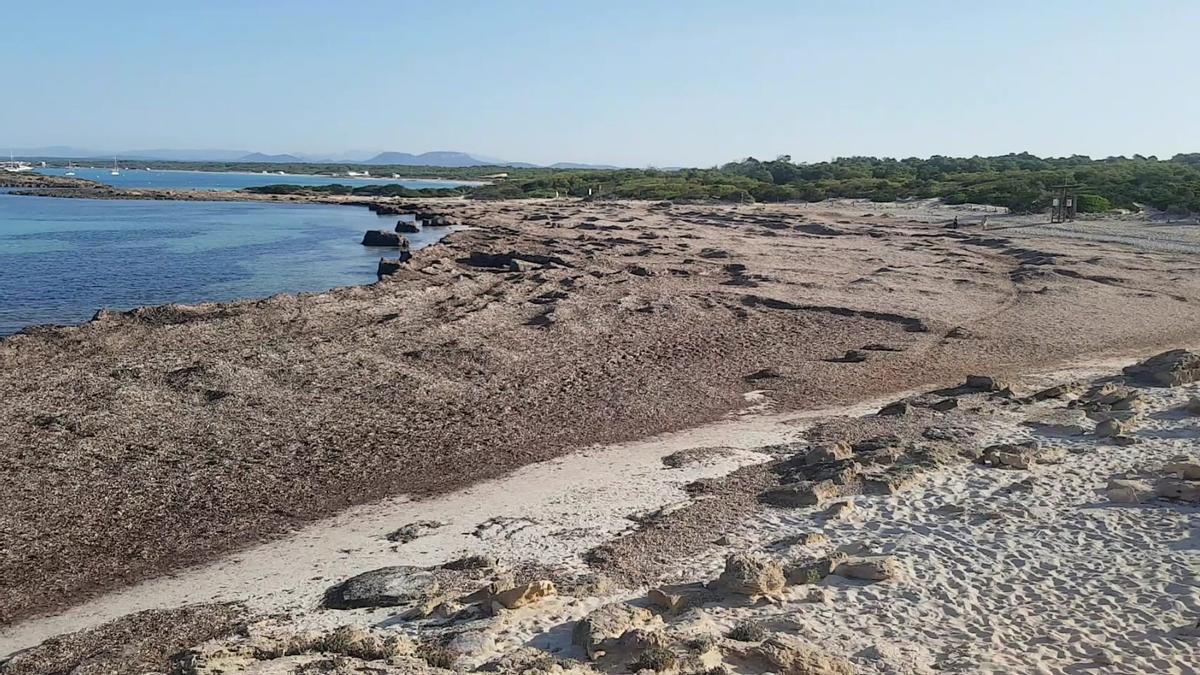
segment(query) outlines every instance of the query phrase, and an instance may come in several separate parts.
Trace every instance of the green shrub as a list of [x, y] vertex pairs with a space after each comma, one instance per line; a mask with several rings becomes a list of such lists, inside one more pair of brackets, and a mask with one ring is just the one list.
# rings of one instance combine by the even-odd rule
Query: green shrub
[[1081, 213], [1100, 213], [1112, 210], [1112, 204], [1108, 199], [1102, 196], [1093, 194], [1080, 194], [1077, 199], [1077, 211]]

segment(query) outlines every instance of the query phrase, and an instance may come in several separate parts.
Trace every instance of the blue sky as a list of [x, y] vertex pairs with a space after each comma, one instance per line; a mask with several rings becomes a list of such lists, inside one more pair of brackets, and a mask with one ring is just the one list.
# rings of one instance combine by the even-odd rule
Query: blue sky
[[269, 152], [337, 152], [347, 150], [461, 150], [510, 160], [607, 162], [628, 165], [709, 165], [750, 155], [815, 160], [854, 154], [906, 156], [993, 154], [1025, 150], [1047, 155], [1171, 154], [1200, 149], [1200, 60], [1195, 53], [1200, 1], [809, 2], [773, 0], [412, 1], [199, 0], [7, 2], [0, 10], [0, 37], [5, 63], [0, 109], [0, 144], [18, 146], [71, 145], [97, 149], [224, 148]]

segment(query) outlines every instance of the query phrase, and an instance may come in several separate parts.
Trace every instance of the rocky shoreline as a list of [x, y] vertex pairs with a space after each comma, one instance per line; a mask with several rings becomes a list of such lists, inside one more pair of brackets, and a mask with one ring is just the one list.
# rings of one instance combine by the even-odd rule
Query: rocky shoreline
[[304, 194], [270, 195], [238, 190], [120, 188], [89, 180], [72, 177], [48, 176], [35, 173], [0, 174], [0, 188], [12, 188], [10, 194], [21, 196], [113, 200], [215, 201], [235, 201], [258, 202], [339, 204], [363, 206], [394, 201], [387, 198], [369, 198], [340, 195]]
[[[953, 208], [858, 203], [731, 207], [670, 204], [429, 200], [428, 209], [472, 227], [419, 252], [376, 285], [234, 303], [156, 307], [103, 315], [85, 326], [28, 331], [0, 342], [0, 453], [11, 489], [0, 495], [0, 527], [14, 543], [0, 557], [0, 620], [7, 623], [81, 603], [84, 599], [267, 540], [352, 506], [401, 493], [429, 499], [597, 444], [615, 444], [736, 416], [845, 404], [922, 385], [949, 385], [976, 371], [999, 378], [1090, 354], [1137, 352], [1200, 343], [1200, 270], [1183, 254], [1099, 237], [1065, 238], [1030, 229], [947, 229]], [[755, 491], [748, 501], [723, 484], [695, 488], [714, 522], [735, 524], [774, 478], [750, 467], [734, 476]], [[634, 534], [634, 543], [595, 548], [595, 562], [630, 584], [648, 574], [627, 551], [698, 550]], [[944, 396], [897, 405], [895, 419], [955, 413]], [[816, 499], [790, 488], [775, 501]]]

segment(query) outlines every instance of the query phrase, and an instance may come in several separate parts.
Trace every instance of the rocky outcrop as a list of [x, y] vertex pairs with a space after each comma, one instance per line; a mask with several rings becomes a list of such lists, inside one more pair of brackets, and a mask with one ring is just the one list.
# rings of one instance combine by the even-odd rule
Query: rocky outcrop
[[420, 222], [416, 221], [400, 219], [397, 223], [394, 229], [395, 232], [400, 233], [417, 233], [421, 232]]
[[786, 579], [789, 585], [815, 584], [832, 574], [839, 565], [848, 559], [847, 554], [838, 552], [820, 558], [809, 558], [789, 563], [785, 569]]
[[873, 581], [882, 581], [894, 579], [901, 575], [902, 569], [897, 560], [891, 556], [879, 555], [848, 558], [837, 565], [832, 572], [836, 575], [846, 578]]
[[799, 482], [785, 485], [762, 492], [759, 496], [760, 503], [783, 507], [796, 507], [820, 505], [837, 498], [840, 494], [837, 486], [830, 479], [818, 482]]
[[1132, 379], [1164, 387], [1172, 387], [1200, 381], [1200, 354], [1182, 349], [1178, 349], [1165, 352], [1123, 369], [1123, 373]]
[[757, 661], [765, 662], [770, 671], [784, 675], [854, 675], [855, 670], [850, 662], [842, 658], [829, 655], [813, 645], [806, 644], [794, 639], [775, 636], [749, 650], [747, 656]]
[[982, 451], [977, 463], [998, 468], [1023, 470], [1031, 468], [1036, 458], [1037, 443], [1010, 444], [1006, 443], [990, 446]]
[[880, 416], [902, 416], [910, 414], [912, 410], [912, 406], [907, 400], [901, 400], [889, 404], [880, 409], [877, 414]]
[[1134, 479], [1120, 479], [1114, 478], [1109, 480], [1104, 492], [1110, 502], [1134, 504], [1145, 502], [1155, 497], [1155, 489], [1147, 481]]
[[400, 271], [411, 258], [412, 254], [408, 251], [401, 251], [400, 255], [395, 258], [380, 258], [377, 268], [377, 277], [381, 278], [395, 274]]
[[1185, 480], [1200, 481], [1200, 461], [1177, 459], [1164, 464], [1161, 471], [1166, 474], [1172, 474]]
[[700, 583], [692, 583], [660, 587], [650, 590], [647, 595], [648, 602], [655, 607], [670, 615], [678, 614], [716, 598], [720, 596]]
[[425, 227], [446, 227], [459, 226], [463, 223], [460, 219], [441, 214], [425, 213], [418, 213], [416, 217], [422, 222]]
[[808, 452], [805, 457], [805, 462], [811, 465], [826, 462], [842, 461], [850, 459], [853, 455], [853, 449], [849, 444], [843, 441], [837, 441], [835, 442], [819, 445]]
[[540, 600], [557, 594], [557, 590], [553, 582], [546, 580], [539, 580], [496, 591], [491, 594], [490, 601], [493, 605], [499, 605], [506, 609], [514, 609], [531, 604]]
[[467, 257], [459, 259], [458, 262], [468, 266], [489, 269], [508, 271], [518, 271], [544, 266], [572, 267], [564, 260], [556, 256], [510, 251], [502, 253], [496, 253], [484, 251], [472, 251]]
[[999, 392], [1006, 389], [1008, 385], [994, 377], [982, 375], [968, 375], [963, 385], [964, 389], [986, 392]]
[[1114, 418], [1110, 418], [1103, 420], [1097, 424], [1095, 431], [1096, 435], [1100, 437], [1119, 437], [1124, 436], [1135, 426], [1131, 420], [1124, 421]]
[[1154, 488], [1156, 496], [1163, 498], [1194, 503], [1200, 503], [1200, 481], [1166, 477], [1159, 479]]
[[781, 592], [786, 582], [786, 578], [782, 567], [777, 561], [765, 556], [742, 553], [735, 553], [726, 558], [724, 571], [713, 584], [716, 589], [726, 592], [749, 596], [753, 598], [762, 597], [775, 597]]
[[394, 247], [408, 249], [409, 243], [406, 238], [395, 232], [391, 232], [383, 230], [370, 230], [365, 233], [362, 242], [362, 246], [383, 247]]
[[353, 577], [330, 589], [326, 594], [324, 604], [327, 608], [344, 609], [372, 607], [414, 606], [428, 601], [436, 597], [440, 589], [439, 583], [432, 573], [422, 568], [409, 566], [392, 566], [369, 571]]
[[654, 620], [654, 615], [648, 610], [624, 603], [615, 603], [599, 608], [577, 623], [573, 631], [572, 640], [573, 644], [582, 647], [589, 659], [599, 658], [612, 649], [620, 638], [628, 631], [646, 626]]
[[220, 675], [233, 672], [255, 675], [272, 675], [280, 673], [331, 672], [328, 668], [336, 662], [337, 672], [347, 675], [376, 673], [383, 672], [414, 675], [428, 675], [452, 672], [433, 667], [419, 655], [419, 649], [407, 638], [392, 632], [370, 630], [355, 626], [344, 626], [328, 631], [299, 631], [268, 620], [247, 625], [239, 633], [227, 638], [216, 640], [175, 655], [171, 659], [171, 672], [180, 675]]

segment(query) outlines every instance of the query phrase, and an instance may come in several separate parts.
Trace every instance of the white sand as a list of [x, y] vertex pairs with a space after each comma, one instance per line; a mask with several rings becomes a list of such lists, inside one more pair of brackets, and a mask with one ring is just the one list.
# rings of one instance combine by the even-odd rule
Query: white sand
[[[872, 584], [831, 577], [820, 584], [823, 602], [808, 602], [813, 587], [792, 587], [788, 602], [777, 608], [709, 608], [707, 619], [727, 628], [747, 618], [770, 619], [841, 654], [856, 655], [865, 672], [1124, 673], [1195, 673], [1200, 671], [1200, 631], [1192, 630], [1200, 616], [1200, 508], [1162, 501], [1140, 506], [1112, 504], [1099, 491], [1113, 475], [1155, 469], [1180, 453], [1200, 459], [1200, 419], [1171, 411], [1200, 389], [1195, 387], [1149, 390], [1151, 409], [1157, 411], [1134, 435], [1143, 442], [1127, 447], [1096, 443], [1095, 437], [1047, 437], [1018, 424], [1025, 416], [1006, 412], [992, 421], [992, 438], [977, 438], [979, 443], [1036, 439], [1068, 450], [1064, 463], [1014, 471], [969, 465], [954, 468], [927, 479], [916, 491], [888, 497], [857, 497], [857, 513], [848, 523], [827, 518], [820, 509], [769, 509], [739, 532], [740, 548], [763, 546], [784, 536], [819, 530], [830, 536], [832, 546], [864, 544], [872, 550], [897, 556], [909, 571], [902, 581]], [[716, 576], [726, 551], [714, 550], [683, 573], [699, 580]], [[1047, 402], [1034, 407], [1062, 407], [1062, 402]]]

